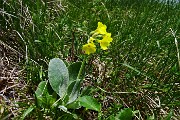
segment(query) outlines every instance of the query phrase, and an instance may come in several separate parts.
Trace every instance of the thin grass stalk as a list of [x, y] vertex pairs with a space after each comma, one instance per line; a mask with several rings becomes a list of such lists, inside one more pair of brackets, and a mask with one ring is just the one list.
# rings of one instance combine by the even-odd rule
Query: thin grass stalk
[[174, 36], [176, 48], [177, 52], [177, 56], [178, 60], [179, 69], [180, 71], [180, 55], [178, 46], [178, 42], [176, 37], [176, 33], [170, 28], [172, 35]]

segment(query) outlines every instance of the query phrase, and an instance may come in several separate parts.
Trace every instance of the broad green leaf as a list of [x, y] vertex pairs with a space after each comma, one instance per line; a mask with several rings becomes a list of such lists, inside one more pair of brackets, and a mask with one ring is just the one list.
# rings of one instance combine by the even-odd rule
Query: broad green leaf
[[63, 98], [66, 93], [69, 80], [69, 75], [68, 70], [66, 66], [62, 60], [58, 58], [53, 58], [55, 59], [50, 60], [48, 71], [48, 75], [50, 84], [53, 90], [62, 98]]
[[93, 90], [96, 90], [91, 86], [84, 86], [83, 90], [82, 88], [81, 96], [86, 96], [90, 95], [90, 92], [91, 94]]
[[44, 81], [40, 82], [38, 86], [36, 91], [35, 92], [35, 96], [36, 100], [34, 101], [36, 101], [36, 105], [39, 106], [43, 106], [44, 105], [46, 100], [46, 96], [49, 95], [47, 88], [47, 81]]
[[47, 94], [45, 98], [46, 98], [46, 102], [45, 106], [48, 107], [52, 106], [56, 101], [56, 97], [55, 99], [52, 95]]
[[115, 116], [115, 120], [132, 120], [132, 112], [131, 108], [126, 108], [122, 110]]
[[71, 82], [77, 79], [78, 74], [82, 63], [80, 62], [76, 62], [72, 64], [68, 67], [69, 73], [69, 78], [70, 82]]
[[35, 90], [36, 97], [41, 97], [42, 95], [47, 93], [48, 92], [47, 87], [47, 82], [45, 81], [41, 81], [43, 82], [40, 82], [38, 86], [36, 92]]
[[75, 101], [71, 103], [66, 106], [68, 109], [80, 109], [78, 108], [83, 107], [81, 106], [79, 101]]
[[21, 120], [24, 120], [26, 116], [32, 112], [34, 110], [35, 106], [31, 106], [26, 110], [25, 110], [21, 118]]
[[78, 98], [80, 90], [80, 86], [81, 88], [80, 83], [82, 81], [79, 80], [75, 80], [77, 81], [73, 81], [69, 86], [68, 89], [68, 93], [67, 94], [69, 98], [67, 105], [68, 104], [69, 104], [73, 102]]
[[101, 106], [99, 102], [98, 104], [98, 101], [92, 97], [90, 96], [85, 96], [81, 97], [77, 100], [79, 101], [81, 106], [85, 107], [85, 108], [97, 111], [100, 111], [101, 110]]

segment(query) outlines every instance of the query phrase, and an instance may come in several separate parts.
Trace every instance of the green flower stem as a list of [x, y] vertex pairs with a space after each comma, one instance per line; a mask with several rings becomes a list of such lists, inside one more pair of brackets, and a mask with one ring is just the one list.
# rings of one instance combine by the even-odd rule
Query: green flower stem
[[82, 63], [78, 74], [77, 79], [79, 79], [81, 74], [82, 74], [83, 69], [85, 65], [85, 63], [87, 59], [87, 54], [84, 58]]
[[58, 102], [62, 99], [60, 98], [55, 102], [53, 103], [52, 107], [56, 107]]

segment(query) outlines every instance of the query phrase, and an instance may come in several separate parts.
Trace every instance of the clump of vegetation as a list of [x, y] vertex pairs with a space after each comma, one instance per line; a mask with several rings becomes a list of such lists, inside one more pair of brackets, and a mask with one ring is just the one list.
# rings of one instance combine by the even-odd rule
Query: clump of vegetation
[[[180, 23], [179, 19], [180, 13], [180, 4], [175, 2], [170, 2], [162, 3], [157, 0], [121, 0], [117, 1], [109, 0], [79, 0], [75, 2], [73, 0], [55, 1], [44, 0], [28, 1], [2, 0], [0, 3], [0, 52], [1, 61], [0, 98], [0, 119], [6, 119], [10, 118], [17, 119], [23, 119], [27, 118], [32, 119], [103, 119], [111, 120], [118, 119], [146, 119], [150, 120], [161, 119], [179, 119], [179, 96], [180, 86], [179, 82], [180, 72], [180, 58], [179, 49]], [[48, 72], [54, 60], [64, 65], [63, 70], [68, 69], [69, 77], [69, 81], [71, 80], [70, 74], [76, 73], [73, 77], [82, 79], [72, 82], [66, 82], [66, 90], [60, 88], [53, 84], [54, 82], [47, 83], [52, 80]], [[70, 107], [68, 105], [69, 99], [73, 103], [80, 103], [81, 108], [75, 104]], [[61, 90], [66, 91], [63, 96], [57, 91]], [[94, 103], [91, 107], [87, 106], [88, 101]], [[84, 70], [80, 69], [83, 62]], [[74, 94], [66, 94], [74, 91]]]

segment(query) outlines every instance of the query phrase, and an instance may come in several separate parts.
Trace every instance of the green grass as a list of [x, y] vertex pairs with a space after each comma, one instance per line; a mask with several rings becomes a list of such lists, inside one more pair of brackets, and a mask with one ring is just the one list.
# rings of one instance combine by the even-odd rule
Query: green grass
[[[106, 119], [111, 115], [116, 113], [124, 107], [129, 107], [139, 111], [144, 120], [148, 117], [154, 115], [156, 119], [162, 119], [173, 109], [176, 118], [179, 110], [179, 96], [180, 88], [179, 84], [180, 72], [180, 67], [178, 55], [180, 44], [175, 45], [175, 37], [179, 42], [180, 32], [180, 22], [179, 18], [180, 14], [180, 4], [166, 4], [160, 3], [154, 0], [121, 0], [117, 1], [109, 0], [81, 0], [75, 1], [71, 0], [57, 1], [40, 0], [32, 1], [19, 1], [11, 0], [7, 1], [3, 0], [0, 4], [0, 24], [1, 30], [4, 34], [0, 40], [23, 55], [25, 60], [21, 63], [25, 70], [26, 76], [24, 76], [25, 82], [27, 82], [30, 89], [34, 92], [39, 82], [43, 80], [47, 80], [47, 66], [50, 59], [58, 57], [69, 62], [82, 61], [82, 45], [86, 43], [89, 33], [97, 28], [97, 22], [100, 21], [108, 26], [107, 31], [112, 33], [113, 41], [110, 47], [107, 51], [99, 51], [91, 57], [87, 64], [86, 74], [92, 76], [89, 81], [93, 88], [91, 95], [96, 96], [103, 106], [102, 111], [102, 119]], [[97, 71], [99, 66], [103, 68], [101, 71]], [[173, 36], [171, 29], [177, 34]], [[117, 93], [119, 92], [129, 92], [131, 93]], [[141, 119], [138, 115], [135, 119]], [[103, 91], [97, 87], [99, 87], [106, 91]], [[131, 92], [137, 92], [136, 94]]]

